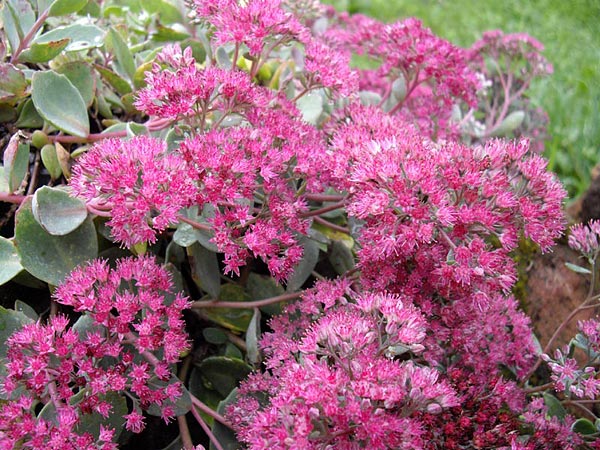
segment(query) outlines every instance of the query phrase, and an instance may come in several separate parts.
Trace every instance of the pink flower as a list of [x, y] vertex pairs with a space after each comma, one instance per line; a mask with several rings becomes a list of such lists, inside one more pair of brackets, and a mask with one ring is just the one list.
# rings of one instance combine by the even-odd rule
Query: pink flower
[[73, 175], [70, 184], [76, 194], [84, 199], [92, 211], [97, 211], [101, 214], [110, 213], [111, 218], [108, 222], [114, 239], [129, 247], [139, 243], [156, 241], [156, 233], [164, 230], [171, 224], [177, 222], [177, 215], [180, 209], [190, 204], [196, 193], [196, 187], [182, 159], [176, 154], [167, 152], [166, 145], [162, 140], [144, 136], [138, 136], [129, 140], [107, 139], [97, 144], [79, 159], [73, 170]]

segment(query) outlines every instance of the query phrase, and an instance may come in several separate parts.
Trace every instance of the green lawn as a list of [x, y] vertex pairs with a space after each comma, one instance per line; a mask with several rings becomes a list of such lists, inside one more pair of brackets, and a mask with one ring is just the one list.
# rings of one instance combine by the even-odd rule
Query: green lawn
[[385, 21], [411, 16], [418, 17], [437, 34], [459, 45], [469, 47], [485, 30], [501, 29], [505, 32], [526, 32], [541, 41], [546, 47], [545, 55], [554, 65], [555, 73], [550, 77], [539, 81], [532, 87], [531, 96], [535, 103], [543, 107], [549, 114], [551, 139], [546, 145], [546, 155], [550, 160], [551, 168], [559, 174], [572, 197], [581, 194], [589, 183], [591, 168], [600, 161], [600, 0], [538, 0], [529, 2], [520, 0], [489, 1], [485, 0], [330, 0], [339, 8], [370, 15]]

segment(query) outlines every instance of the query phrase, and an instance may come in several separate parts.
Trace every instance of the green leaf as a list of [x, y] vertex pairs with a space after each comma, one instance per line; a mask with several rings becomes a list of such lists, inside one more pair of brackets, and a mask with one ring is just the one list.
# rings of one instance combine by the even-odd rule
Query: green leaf
[[156, 14], [160, 21], [166, 24], [169, 24], [177, 22], [182, 23], [184, 19], [180, 11], [176, 5], [166, 0], [144, 0], [140, 3], [143, 9], [150, 14]]
[[247, 330], [246, 335], [246, 346], [247, 360], [251, 365], [255, 366], [259, 363], [260, 359], [260, 353], [259, 349], [258, 344], [260, 337], [261, 332], [260, 327], [260, 322], [261, 316], [259, 308], [255, 308], [254, 313]]
[[594, 434], [598, 432], [595, 425], [589, 420], [585, 418], [579, 418], [571, 425], [571, 430], [582, 435], [590, 435]]
[[96, 257], [98, 249], [95, 227], [89, 217], [74, 231], [64, 236], [53, 236], [45, 231], [34, 218], [32, 210], [32, 199], [28, 198], [23, 202], [16, 215], [15, 224], [15, 245], [21, 258], [21, 263], [26, 270], [37, 278], [55, 286], [59, 285], [72, 270], [79, 265]]
[[495, 130], [494, 129], [490, 136], [506, 136], [510, 135], [513, 131], [520, 127], [524, 120], [525, 116], [525, 111], [515, 111], [509, 114]]
[[44, 124], [44, 120], [38, 113], [31, 99], [27, 99], [24, 104], [17, 120], [15, 126], [19, 128], [32, 128], [37, 129], [42, 128]]
[[[198, 242], [205, 248], [213, 252], [217, 252], [218, 248], [211, 240], [214, 236], [213, 231], [199, 230], [184, 222], [180, 222], [174, 235], [173, 238], [177, 244], [186, 247], [190, 247], [193, 243]], [[196, 222], [207, 225], [209, 217], [214, 216], [214, 210], [210, 205], [206, 205], [201, 215], [197, 214], [198, 208], [196, 207], [192, 207], [185, 210], [185, 215], [190, 219]], [[174, 139], [172, 133], [167, 135], [166, 139], [169, 143], [169, 138]], [[174, 146], [178, 146], [177, 140]]]
[[7, 104], [4, 104], [0, 103], [0, 124], [3, 123], [14, 122], [17, 117], [17, 113], [16, 108], [13, 107]]
[[70, 172], [71, 162], [71, 155], [59, 142], [55, 142], [56, 154], [63, 174], [68, 181], [71, 176], [71, 170]]
[[2, 18], [3, 26], [12, 50], [14, 53], [22, 40], [32, 28], [36, 19], [35, 13], [29, 1], [25, 0], [6, 0], [2, 12]]
[[3, 237], [0, 237], [0, 285], [1, 285], [9, 281], [21, 271], [22, 269], [19, 256], [13, 242]]
[[21, 135], [18, 131], [11, 138], [4, 152], [4, 176], [10, 193], [15, 192], [21, 185], [27, 174], [29, 166], [29, 145], [20, 142]]
[[149, 131], [147, 127], [145, 125], [136, 123], [137, 122], [127, 122], [126, 127], [127, 137], [131, 138], [131, 137], [143, 135], [147, 136], [149, 135]]
[[[188, 390], [181, 384], [182, 396], [175, 402], [170, 401], [172, 400], [167, 399], [163, 401], [163, 406], [173, 406], [175, 416], [184, 415], [192, 409], [192, 401]], [[163, 381], [155, 377], [151, 378], [148, 382], [149, 386], [154, 389], [159, 388], [163, 388], [171, 384], [179, 384], [182, 382], [175, 376], [174, 376], [168, 381]], [[147, 410], [147, 413], [156, 416], [161, 416], [161, 408], [153, 402]]]
[[[195, 366], [191, 371], [189, 381], [189, 392], [213, 410], [216, 410], [220, 402], [223, 400], [224, 396], [221, 395], [216, 391], [206, 386], [207, 382], [198, 369]], [[211, 425], [214, 420], [212, 417], [205, 413], [199, 411], [205, 422]], [[180, 448], [176, 449], [180, 450]]]
[[65, 75], [77, 89], [88, 108], [92, 105], [94, 99], [97, 81], [97, 76], [95, 71], [93, 71], [89, 64], [82, 61], [73, 61], [62, 65], [56, 69], [56, 72]]
[[[252, 315], [252, 310], [243, 308], [205, 308], [204, 311], [207, 317], [214, 322], [226, 328], [234, 331], [245, 332], [249, 325]], [[243, 302], [248, 301], [249, 297], [245, 291], [241, 286], [232, 284], [226, 284], [221, 286], [221, 291], [218, 299], [224, 301]]]
[[192, 278], [198, 287], [215, 299], [219, 297], [221, 287], [220, 272], [219, 266], [216, 253], [209, 251], [198, 243], [195, 243], [188, 247], [187, 251], [192, 272]]
[[566, 267], [574, 272], [587, 275], [591, 274], [591, 271], [588, 269], [568, 262], [564, 262]]
[[53, 41], [42, 43], [32, 43], [30, 47], [20, 55], [19, 60], [24, 62], [35, 63], [44, 63], [51, 60], [57, 56], [66, 48], [70, 41], [70, 39], [66, 38], [61, 40]]
[[208, 342], [212, 344], [219, 345], [226, 343], [228, 340], [227, 334], [219, 328], [212, 327], [208, 327], [203, 329], [203, 333], [204, 339]]
[[160, 450], [180, 450], [184, 448], [183, 442], [180, 436], [177, 436], [170, 444], [165, 447], [164, 447]]
[[4, 343], [0, 347], [0, 358], [6, 357], [7, 347], [5, 343], [12, 334], [22, 328], [26, 324], [34, 321], [28, 317], [22, 312], [11, 310], [0, 306], [0, 342]]
[[[212, 428], [212, 432], [216, 439], [221, 445], [224, 450], [238, 450], [243, 446], [238, 442], [234, 433], [230, 428], [215, 420]], [[229, 405], [234, 405], [237, 401], [237, 388], [230, 392], [228, 396], [224, 400], [219, 403], [217, 410], [221, 415], [225, 414]], [[210, 446], [210, 450], [217, 450], [211, 440]]]
[[75, 23], [70, 25], [55, 28], [35, 38], [32, 42], [40, 44], [65, 39], [70, 39], [70, 42], [65, 49], [66, 52], [81, 51], [100, 47], [104, 44], [105, 32], [96, 25]]
[[14, 310], [18, 312], [22, 312], [24, 314], [29, 318], [34, 321], [37, 321], [39, 317], [36, 311], [29, 305], [25, 303], [20, 300], [15, 300]]
[[556, 397], [549, 393], [544, 393], [543, 396], [548, 412], [549, 417], [556, 417], [561, 420], [564, 419], [567, 413], [565, 409], [561, 403]]
[[[124, 427], [126, 420], [123, 416], [128, 413], [127, 403], [125, 397], [115, 392], [108, 392], [107, 394], [99, 396], [99, 400], [107, 402], [113, 407], [106, 418], [96, 412], [89, 414], [84, 414], [80, 416], [80, 420], [77, 426], [77, 430], [80, 434], [89, 433], [97, 439], [100, 433], [100, 426], [102, 426], [115, 429], [115, 433], [114, 440], [117, 440]], [[77, 395], [71, 398], [73, 400], [78, 396]]]
[[228, 53], [225, 48], [221, 46], [217, 48], [216, 54], [216, 59], [219, 66], [220, 67], [226, 70], [231, 70], [232, 66], [232, 62]]
[[0, 104], [6, 104], [13, 105], [26, 96], [27, 86], [25, 75], [22, 71], [11, 64], [3, 63], [0, 66]]
[[110, 28], [106, 37], [106, 46], [108, 50], [114, 52], [116, 59], [115, 69], [123, 75], [127, 76], [129, 80], [133, 80], [136, 68], [133, 57], [126, 42], [125, 42], [121, 36], [114, 28]]
[[351, 250], [343, 241], [333, 240], [331, 246], [331, 250], [328, 256], [328, 258], [334, 269], [339, 275], [341, 275], [355, 268], [355, 264], [354, 257]]
[[126, 80], [116, 73], [106, 68], [99, 65], [95, 65], [95, 67], [101, 75], [105, 81], [109, 83], [120, 95], [124, 95], [132, 92], [132, 87]]
[[75, 230], [84, 222], [87, 217], [87, 208], [85, 204], [77, 198], [71, 196], [63, 189], [45, 186], [35, 192], [32, 202], [32, 212], [34, 217], [44, 230], [55, 236], [63, 236], [68, 234]]
[[205, 359], [196, 366], [202, 377], [207, 388], [212, 389], [216, 391], [225, 397], [235, 388], [239, 382], [244, 379], [252, 372], [252, 368], [241, 360], [222, 356], [212, 356]]
[[[273, 277], [261, 275], [251, 272], [248, 277], [246, 288], [252, 300], [260, 300], [278, 296], [285, 293], [284, 289]], [[281, 302], [279, 303], [263, 306], [259, 309], [264, 312], [270, 315], [275, 315], [281, 313], [282, 308], [287, 302]]]
[[181, 41], [186, 39], [190, 37], [190, 34], [182, 26], [176, 27], [169, 27], [161, 25], [157, 25], [156, 30], [151, 36], [151, 39], [156, 42], [168, 42]]
[[101, 336], [105, 336], [105, 328], [99, 325], [97, 325], [93, 318], [88, 314], [82, 314], [78, 319], [73, 325], [72, 330], [78, 333], [79, 336], [83, 339], [87, 339], [88, 333], [100, 333]]
[[50, 7], [49, 16], [57, 16], [66, 15], [77, 12], [83, 8], [87, 4], [88, 0], [55, 0]]
[[52, 180], [57, 180], [62, 174], [62, 169], [57, 155], [56, 148], [53, 144], [47, 144], [42, 147], [41, 152], [41, 158], [44, 166], [48, 171]]
[[317, 93], [312, 92], [312, 93], [307, 94], [297, 100], [296, 104], [303, 116], [303, 120], [313, 125], [317, 124], [318, 120], [321, 115], [323, 111], [323, 100], [321, 96]]
[[319, 245], [313, 240], [303, 236], [299, 240], [302, 244], [304, 248], [304, 253], [302, 258], [295, 268], [291, 276], [287, 281], [287, 291], [292, 292], [300, 289], [310, 276], [318, 261], [319, 257]]
[[60, 130], [72, 135], [84, 138], [89, 135], [89, 122], [86, 104], [78, 90], [66, 76], [52, 71], [35, 72], [32, 79], [32, 98], [36, 109], [43, 118]]

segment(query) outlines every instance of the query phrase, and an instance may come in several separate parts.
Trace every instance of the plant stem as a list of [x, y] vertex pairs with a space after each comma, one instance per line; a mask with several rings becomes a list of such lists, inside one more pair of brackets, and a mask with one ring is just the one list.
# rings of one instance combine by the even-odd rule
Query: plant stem
[[27, 197], [28, 196], [22, 195], [16, 195], [4, 193], [0, 192], [0, 202], [17, 204], [21, 204]]
[[11, 64], [17, 63], [20, 55], [27, 47], [35, 35], [41, 28], [44, 24], [49, 15], [50, 8], [49, 8], [41, 14], [33, 25], [29, 32], [24, 37], [20, 42], [18, 47], [15, 51], [10, 60]]
[[233, 429], [232, 424], [228, 421], [221, 415], [217, 412], [213, 410], [205, 404], [192, 394], [190, 392], [190, 395], [193, 405], [197, 407], [199, 410], [212, 417], [228, 428]]
[[190, 225], [194, 228], [201, 230], [207, 231], [211, 231], [213, 229], [208, 225], [192, 220], [182, 215], [178, 215], [177, 217], [179, 221], [183, 222]]
[[306, 194], [304, 195], [307, 200], [323, 202], [338, 202], [343, 200], [347, 197], [343, 195], [316, 194]]
[[192, 303], [192, 309], [210, 308], [214, 308], [218, 307], [223, 308], [251, 309], [269, 305], [285, 301], [299, 298], [302, 294], [301, 292], [295, 292], [293, 293], [283, 294], [278, 296], [265, 299], [247, 302], [225, 301], [212, 300], [206, 301], [196, 301]]
[[[69, 143], [87, 143], [100, 141], [109, 138], [115, 138], [124, 137], [128, 134], [126, 130], [117, 131], [106, 133], [92, 133], [85, 137], [58, 135], [47, 136], [50, 142]], [[156, 131], [167, 127], [172, 123], [172, 119], [158, 119], [156, 120], [151, 120], [143, 124], [147, 127], [149, 131]]]
[[191, 411], [194, 416], [209, 438], [210, 440], [218, 450], [224, 450], [223, 448], [206, 423], [196, 409], [196, 408], [192, 407]]
[[189, 429], [186, 418], [185, 414], [183, 415], [177, 416], [177, 421], [184, 450], [193, 450], [194, 446]]
[[346, 227], [340, 226], [331, 222], [328, 221], [318, 216], [314, 217], [314, 221], [320, 224], [333, 230], [348, 234], [350, 233], [350, 230]]
[[301, 217], [305, 218], [315, 216], [342, 208], [345, 206], [345, 202], [339, 202], [334, 204], [315, 210], [311, 211], [301, 214]]

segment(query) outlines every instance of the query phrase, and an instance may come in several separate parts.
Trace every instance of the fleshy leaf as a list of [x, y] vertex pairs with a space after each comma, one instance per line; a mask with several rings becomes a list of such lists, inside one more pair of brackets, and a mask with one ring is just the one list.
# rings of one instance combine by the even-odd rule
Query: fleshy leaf
[[33, 43], [44, 43], [66, 39], [70, 39], [70, 42], [65, 49], [66, 52], [79, 51], [100, 47], [104, 44], [105, 32], [97, 26], [89, 24], [82, 24], [76, 23], [66, 26], [58, 27], [34, 39]]
[[46, 186], [37, 190], [33, 197], [32, 204], [32, 211], [35, 218], [45, 231], [56, 236], [63, 236], [68, 234], [75, 230], [84, 222], [87, 217], [87, 209], [85, 204], [77, 198], [70, 196], [65, 190]]
[[87, 107], [91, 106], [94, 98], [96, 86], [96, 74], [87, 63], [80, 61], [74, 61], [62, 65], [56, 69], [57, 73], [65, 75], [77, 89], [81, 95]]
[[17, 120], [15, 126], [19, 128], [31, 128], [38, 129], [43, 127], [44, 123], [44, 119], [40, 116], [35, 107], [31, 99], [27, 99], [24, 103]]
[[24, 314], [29, 318], [34, 321], [37, 321], [39, 317], [36, 311], [29, 305], [19, 300], [16, 300], [15, 303], [14, 307], [15, 311], [20, 312]]
[[46, 232], [35, 219], [32, 212], [32, 199], [28, 198], [22, 204], [17, 212], [15, 220], [15, 238], [14, 242], [21, 259], [21, 263], [26, 270], [35, 277], [52, 285], [59, 285], [72, 270], [79, 265], [96, 257], [98, 249], [95, 227], [89, 217], [74, 231], [64, 236], [54, 236]]
[[62, 174], [62, 170], [57, 156], [56, 147], [52, 144], [48, 144], [43, 146], [40, 152], [42, 161], [45, 167], [48, 171], [52, 180], [58, 179]]
[[5, 63], [0, 65], [0, 104], [6, 104], [13, 105], [26, 96], [27, 84], [24, 73], [22, 71], [11, 64]]
[[187, 251], [189, 258], [190, 265], [192, 269], [192, 277], [199, 288], [208, 293], [211, 297], [215, 299], [219, 297], [221, 287], [220, 272], [216, 253], [209, 251], [198, 243], [188, 246]]
[[[237, 440], [233, 431], [229, 428], [217, 421], [214, 421], [212, 429], [213, 434], [224, 450], [236, 450], [242, 447], [242, 446]], [[228, 406], [237, 402], [237, 388], [230, 392], [230, 394], [222, 401], [218, 404], [217, 412], [224, 415]], [[216, 450], [216, 448], [211, 441], [210, 450]]]
[[589, 420], [585, 418], [578, 418], [572, 425], [571, 430], [583, 435], [590, 435], [594, 434], [598, 432], [595, 425]]
[[22, 269], [19, 256], [13, 242], [3, 237], [0, 237], [0, 285], [1, 285], [9, 281], [21, 271]]
[[130, 49], [119, 33], [113, 28], [111, 28], [106, 37], [106, 48], [114, 53], [117, 59], [114, 62], [116, 71], [126, 76], [130, 79], [128, 80], [133, 80], [136, 68]]
[[299, 240], [303, 244], [304, 250], [304, 254], [300, 262], [296, 265], [292, 274], [287, 281], [287, 286], [286, 290], [289, 292], [295, 291], [301, 288], [302, 286], [310, 276], [318, 261], [319, 255], [319, 246], [314, 240], [304, 237]]
[[41, 43], [32, 43], [30, 47], [20, 55], [19, 60], [24, 62], [35, 63], [44, 63], [51, 60], [57, 56], [66, 48], [70, 41], [70, 39], [66, 38], [60, 40]]
[[[23, 324], [32, 323], [32, 319], [28, 317], [22, 312], [4, 308], [5, 307], [0, 306], [0, 342], [5, 343], [14, 332], [22, 328]], [[0, 347], [0, 358], [4, 358], [6, 356], [7, 346], [2, 344]]]
[[32, 79], [32, 99], [37, 110], [42, 117], [57, 128], [72, 135], [85, 138], [89, 133], [89, 122], [86, 105], [78, 90], [65, 75], [59, 74], [53, 71], [35, 72]]
[[[214, 322], [233, 331], [245, 332], [249, 325], [252, 315], [251, 309], [237, 308], [205, 308], [204, 311], [207, 317]], [[219, 300], [226, 301], [244, 302], [249, 300], [249, 297], [242, 287], [234, 284], [226, 284], [221, 287], [221, 291], [219, 296]]]
[[255, 366], [259, 363], [260, 357], [260, 353], [258, 344], [260, 337], [261, 332], [260, 325], [261, 314], [259, 309], [255, 307], [254, 313], [247, 330], [246, 335], [247, 356], [247, 360], [251, 365]]
[[27, 173], [29, 165], [29, 145], [20, 143], [21, 135], [18, 131], [11, 138], [4, 152], [4, 174], [10, 193], [14, 192], [19, 188]]
[[213, 356], [205, 358], [201, 363], [195, 365], [201, 374], [207, 388], [215, 390], [225, 397], [236, 387], [240, 380], [244, 379], [252, 370], [250, 366], [238, 359], [221, 356]]
[[87, 4], [88, 0], [56, 0], [51, 4], [49, 12], [49, 16], [58, 16], [65, 15], [77, 12], [83, 8]]

